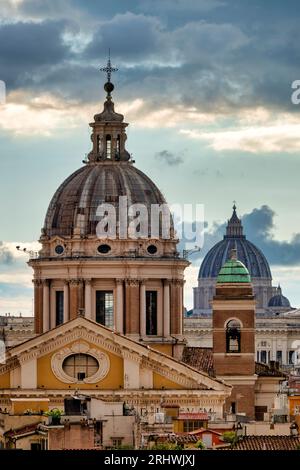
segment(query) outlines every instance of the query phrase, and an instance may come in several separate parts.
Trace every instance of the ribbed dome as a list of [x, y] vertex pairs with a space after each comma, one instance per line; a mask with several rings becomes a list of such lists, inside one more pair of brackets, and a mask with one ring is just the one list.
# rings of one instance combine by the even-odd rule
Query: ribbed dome
[[289, 301], [287, 297], [285, 297], [281, 292], [270, 298], [268, 305], [270, 307], [279, 307], [290, 308], [291, 306]]
[[94, 164], [88, 164], [75, 172], [64, 181], [53, 196], [46, 215], [44, 227], [44, 234], [50, 237], [56, 235], [64, 237], [74, 235], [74, 228], [78, 229], [81, 236], [96, 235], [96, 227], [99, 219], [96, 215], [97, 207], [102, 203], [112, 203], [118, 210], [119, 202], [119, 196], [127, 196], [129, 205], [136, 203], [145, 204], [149, 209], [152, 204], [162, 204], [166, 202], [163, 196], [154, 183], [142, 172], [128, 162], [116, 162], [108, 160]]
[[206, 255], [201, 265], [199, 273], [199, 278], [212, 278], [217, 277], [221, 268], [229, 257], [230, 251], [236, 248], [237, 252], [237, 257], [247, 268], [252, 278], [261, 278], [272, 279], [270, 268], [268, 262], [262, 252], [252, 243], [246, 239], [245, 235], [243, 235], [243, 228], [241, 222], [236, 213], [236, 208], [235, 205], [232, 217], [228, 222], [227, 230], [223, 240], [214, 245]]
[[228, 259], [222, 267], [218, 275], [217, 279], [217, 283], [250, 283], [251, 279], [249, 273], [247, 269], [243, 263], [236, 259]]

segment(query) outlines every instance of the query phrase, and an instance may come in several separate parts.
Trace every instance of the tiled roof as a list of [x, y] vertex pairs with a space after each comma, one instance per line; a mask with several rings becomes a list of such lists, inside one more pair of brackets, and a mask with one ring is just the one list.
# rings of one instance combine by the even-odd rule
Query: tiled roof
[[206, 412], [194, 413], [190, 412], [192, 413], [180, 413], [178, 417], [179, 420], [209, 420], [208, 415]]
[[[213, 352], [212, 348], [189, 347], [185, 347], [183, 351], [182, 362], [183, 362], [199, 370], [207, 373], [211, 376], [215, 375], [214, 371]], [[270, 365], [256, 362], [255, 365], [255, 372], [258, 376], [281, 377], [285, 378], [286, 374], [276, 366], [276, 365], [273, 361]]]
[[212, 348], [187, 347], [185, 347], [183, 351], [182, 362], [183, 362], [199, 370], [203, 371], [207, 373], [211, 376], [214, 376], [213, 359]]
[[220, 436], [222, 435], [222, 433], [212, 429], [204, 428], [200, 428], [193, 431], [191, 431], [187, 434], [194, 435], [199, 435], [205, 432], [205, 433], [209, 433]]
[[281, 377], [285, 378], [286, 374], [274, 365], [269, 365], [262, 363], [256, 362], [255, 365], [255, 373], [259, 376]]
[[300, 445], [300, 436], [245, 436], [234, 445], [227, 449], [236, 450], [296, 450]]
[[198, 442], [199, 438], [195, 435], [185, 434], [181, 434], [177, 433], [179, 434], [170, 434], [158, 437], [158, 441], [163, 442], [175, 443], [180, 444], [190, 443], [194, 443]]
[[17, 437], [26, 434], [32, 433], [34, 434], [37, 428], [38, 424], [36, 423], [34, 424], [33, 424], [25, 426], [12, 430], [6, 431], [4, 434], [5, 436], [10, 437]]

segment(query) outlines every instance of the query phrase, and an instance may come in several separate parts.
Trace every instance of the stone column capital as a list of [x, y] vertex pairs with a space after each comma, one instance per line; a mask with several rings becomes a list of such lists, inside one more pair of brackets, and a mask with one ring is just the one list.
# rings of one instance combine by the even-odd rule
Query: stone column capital
[[124, 279], [122, 278], [116, 278], [115, 281], [117, 285], [123, 285]]
[[40, 279], [33, 279], [32, 281], [34, 285], [34, 287], [38, 287], [43, 285], [43, 281]]
[[92, 279], [90, 278], [86, 279], [84, 279], [85, 285], [91, 285], [92, 283]]
[[132, 278], [129, 278], [125, 279], [125, 281], [126, 285], [131, 286], [139, 286], [140, 282], [140, 281], [141, 280]]

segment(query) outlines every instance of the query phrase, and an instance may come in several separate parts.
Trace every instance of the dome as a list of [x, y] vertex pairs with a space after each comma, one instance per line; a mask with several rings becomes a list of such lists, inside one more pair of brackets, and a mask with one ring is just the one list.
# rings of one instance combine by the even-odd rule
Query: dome
[[278, 308], [279, 307], [287, 308], [291, 308], [290, 302], [289, 302], [288, 298], [283, 295], [279, 286], [277, 289], [277, 293], [272, 297], [270, 299], [268, 305], [268, 307], [274, 308], [274, 307]]
[[272, 279], [270, 268], [267, 260], [261, 250], [248, 240], [246, 238], [243, 234], [243, 228], [241, 222], [236, 213], [236, 208], [234, 205], [233, 210], [233, 214], [231, 218], [228, 222], [226, 233], [223, 240], [219, 242], [211, 248], [204, 258], [199, 271], [199, 278], [216, 278], [218, 275], [221, 268], [229, 257], [230, 251], [236, 247], [237, 252], [237, 257], [249, 271], [251, 278], [257, 278]]
[[250, 283], [251, 279], [248, 271], [244, 264], [236, 258], [237, 254], [236, 249], [232, 249], [230, 255], [230, 259], [228, 259], [222, 267], [217, 277], [217, 283]]
[[141, 171], [136, 168], [129, 162], [118, 162], [106, 160], [102, 162], [92, 164], [90, 163], [76, 171], [63, 182], [54, 195], [47, 211], [44, 226], [43, 234], [49, 237], [55, 236], [72, 236], [76, 228], [81, 236], [91, 236], [96, 234], [96, 228], [99, 218], [96, 213], [98, 207], [102, 202], [111, 204], [116, 207], [117, 223], [118, 219], [119, 196], [127, 196], [128, 205], [136, 203], [145, 204], [149, 209], [152, 204], [162, 204], [166, 202], [163, 196], [154, 183]]

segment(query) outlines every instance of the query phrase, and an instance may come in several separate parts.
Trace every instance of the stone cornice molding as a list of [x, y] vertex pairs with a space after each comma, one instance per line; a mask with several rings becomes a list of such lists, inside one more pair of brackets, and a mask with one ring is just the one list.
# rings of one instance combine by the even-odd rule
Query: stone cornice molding
[[137, 354], [136, 352], [129, 350], [127, 350], [123, 349], [122, 351], [121, 349], [121, 354], [124, 359], [128, 359], [137, 363], [140, 364], [142, 360], [142, 357]]

